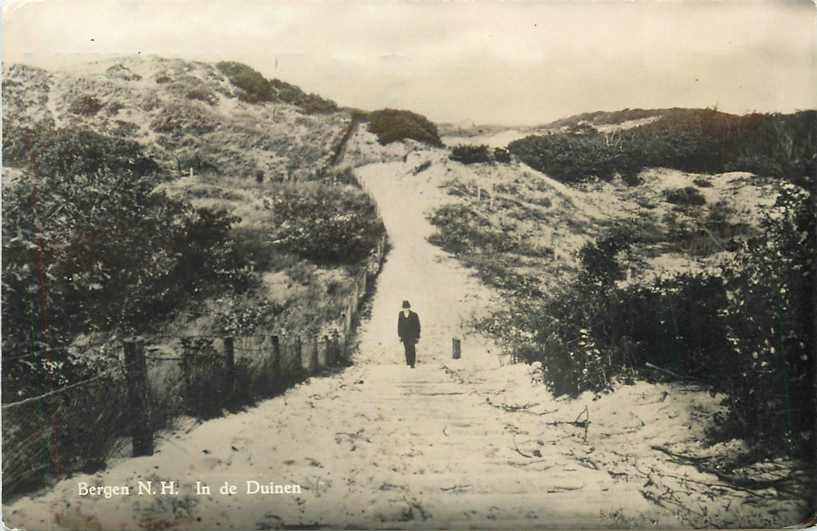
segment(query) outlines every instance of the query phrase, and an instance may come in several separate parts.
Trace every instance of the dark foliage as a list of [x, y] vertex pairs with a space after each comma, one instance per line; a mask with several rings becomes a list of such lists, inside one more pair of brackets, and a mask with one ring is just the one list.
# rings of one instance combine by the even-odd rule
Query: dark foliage
[[267, 79], [260, 73], [248, 66], [237, 62], [219, 62], [216, 66], [229, 80], [233, 84], [241, 90], [238, 98], [251, 103], [271, 102], [280, 101], [298, 106], [308, 113], [330, 113], [335, 112], [339, 109], [334, 102], [321, 97], [315, 94], [308, 94], [296, 86], [277, 79]]
[[89, 95], [81, 95], [73, 100], [68, 108], [69, 113], [85, 116], [92, 116], [99, 112], [104, 106], [97, 98]]
[[721, 427], [731, 429], [730, 436], [744, 437], [777, 452], [799, 453], [810, 450], [814, 440], [815, 397], [813, 393], [815, 338], [811, 328], [815, 314], [813, 294], [817, 243], [817, 225], [812, 198], [800, 187], [787, 185], [765, 223], [761, 234], [742, 245], [733, 262], [723, 267], [719, 276], [685, 274], [641, 284], [618, 285], [620, 259], [630, 244], [628, 234], [617, 230], [581, 250], [582, 269], [574, 282], [544, 298], [520, 296], [511, 308], [486, 321], [485, 326], [523, 359], [541, 362], [544, 380], [555, 392], [574, 395], [586, 391], [604, 392], [615, 378], [627, 377], [635, 370], [654, 376], [645, 366], [647, 362], [724, 394], [728, 412]]
[[486, 145], [458, 145], [453, 147], [449, 158], [464, 164], [485, 163], [493, 164], [494, 163], [510, 163], [512, 159], [509, 151], [502, 148], [497, 148], [491, 149]]
[[351, 186], [331, 187], [316, 183], [308, 186], [281, 188], [272, 199], [272, 212], [278, 228], [271, 235], [272, 243], [285, 250], [321, 263], [354, 263], [366, 257], [385, 231], [377, 213], [375, 205], [368, 195]]
[[157, 173], [159, 168], [156, 162], [145, 155], [141, 146], [136, 142], [120, 138], [110, 137], [86, 129], [60, 129], [56, 130], [41, 130], [31, 134], [31, 150], [27, 153], [33, 174], [49, 179], [61, 179], [70, 180], [80, 175], [89, 175], [102, 171], [130, 174], [138, 178]]
[[380, 143], [385, 145], [397, 141], [410, 139], [433, 146], [443, 147], [436, 125], [423, 116], [406, 110], [385, 109], [371, 112], [368, 115], [370, 130], [377, 135]]
[[[222, 286], [243, 286], [228, 230], [237, 219], [221, 211], [194, 208], [188, 203], [154, 191], [160, 179], [150, 171], [156, 167], [133, 143], [84, 131], [63, 130], [39, 138], [38, 158], [28, 161], [29, 177], [4, 190], [2, 328], [4, 356], [30, 352], [39, 345], [69, 344], [77, 335], [109, 332], [134, 333], [194, 296]], [[29, 393], [37, 386], [47, 388], [54, 382], [31, 367], [4, 362], [4, 392], [14, 392], [23, 385]], [[56, 373], [64, 376], [72, 372], [66, 368]]]
[[204, 87], [198, 87], [189, 90], [186, 94], [186, 98], [194, 100], [202, 101], [209, 104], [209, 105], [213, 105], [217, 103], [218, 99], [216, 95]]
[[692, 186], [686, 186], [688, 187], [666, 190], [664, 194], [666, 201], [677, 205], [688, 206], [700, 206], [706, 204], [706, 200], [702, 193], [696, 188]]
[[593, 177], [610, 180], [617, 172], [628, 177], [637, 174], [645, 165], [645, 159], [638, 153], [607, 141], [601, 134], [554, 134], [543, 136], [532, 136], [512, 142], [509, 146], [510, 152], [523, 162], [563, 182], [580, 182]]
[[655, 122], [612, 134], [584, 132], [580, 134], [568, 133], [526, 137], [511, 143], [508, 147], [512, 153], [531, 166], [565, 182], [578, 182], [594, 177], [609, 179], [615, 174], [630, 175], [644, 167], [666, 167], [698, 172], [749, 171], [764, 175], [790, 179], [794, 182], [814, 172], [817, 149], [817, 111], [803, 111], [792, 114], [753, 114], [738, 116], [707, 109], [673, 109], [667, 111]]
[[510, 163], [512, 160], [511, 153], [507, 149], [498, 147], [493, 150], [494, 160], [499, 163]]
[[226, 61], [217, 63], [217, 68], [227, 77], [230, 82], [243, 91], [239, 94], [239, 98], [250, 103], [256, 103], [273, 100], [274, 94], [271, 88], [270, 83], [262, 74], [248, 66], [237, 62]]
[[465, 164], [484, 163], [489, 163], [493, 162], [489, 148], [487, 145], [458, 145], [453, 148], [449, 157], [451, 159]]

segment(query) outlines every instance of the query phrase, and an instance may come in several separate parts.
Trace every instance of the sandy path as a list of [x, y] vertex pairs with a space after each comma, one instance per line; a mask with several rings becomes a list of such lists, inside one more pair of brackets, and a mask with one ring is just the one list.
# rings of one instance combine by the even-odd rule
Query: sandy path
[[[340, 373], [310, 380], [246, 412], [217, 419], [163, 437], [154, 456], [123, 460], [94, 476], [77, 476], [61, 482], [44, 496], [21, 499], [4, 510], [5, 523], [32, 529], [80, 528], [85, 529], [267, 529], [285, 526], [320, 526], [338, 528], [514, 528], [628, 525], [679, 526], [672, 506], [657, 508], [639, 493], [646, 483], [635, 471], [661, 465], [658, 457], [646, 450], [648, 443], [679, 442], [679, 433], [691, 441], [701, 436], [689, 414], [690, 396], [668, 386], [635, 385], [623, 389], [616, 399], [557, 401], [539, 385], [530, 383], [525, 366], [502, 366], [486, 340], [464, 336], [462, 361], [449, 360], [451, 335], [462, 334], [461, 321], [482, 308], [492, 296], [460, 266], [424, 240], [430, 230], [422, 211], [439, 201], [437, 187], [425, 178], [406, 175], [401, 162], [363, 166], [358, 173], [379, 204], [394, 247], [378, 280], [371, 319], [362, 324], [356, 365]], [[117, 496], [110, 499], [76, 496], [79, 481], [132, 486], [144, 479], [176, 481], [180, 486], [178, 495]], [[396, 334], [396, 317], [401, 300], [410, 298], [424, 325], [416, 370], [405, 368]], [[246, 495], [245, 481], [252, 481], [299, 484], [304, 491], [297, 495]], [[571, 425], [546, 425], [546, 420], [572, 421], [586, 404], [594, 421], [588, 437]], [[726, 492], [720, 499], [707, 501], [714, 511], [723, 502], [739, 522], [740, 506]], [[220, 495], [217, 488], [226, 481], [239, 485], [236, 495]], [[211, 496], [192, 493], [196, 480], [213, 487]], [[531, 406], [519, 413], [502, 409], [508, 404]]]

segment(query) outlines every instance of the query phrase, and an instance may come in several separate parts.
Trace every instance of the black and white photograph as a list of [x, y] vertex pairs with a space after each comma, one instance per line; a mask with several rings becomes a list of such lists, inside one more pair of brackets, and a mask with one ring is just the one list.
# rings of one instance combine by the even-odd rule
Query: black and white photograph
[[817, 529], [817, 4], [796, 0], [657, 1], [523, 0], [8, 0], [2, 4], [2, 528], [32, 531], [351, 529]]

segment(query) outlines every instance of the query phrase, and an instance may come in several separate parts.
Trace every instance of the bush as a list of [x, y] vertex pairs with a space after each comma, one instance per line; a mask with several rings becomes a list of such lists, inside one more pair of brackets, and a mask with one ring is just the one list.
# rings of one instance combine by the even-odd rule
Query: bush
[[449, 158], [464, 164], [485, 163], [490, 163], [494, 161], [487, 145], [458, 145], [453, 148]]
[[765, 220], [763, 233], [747, 242], [732, 263], [725, 265], [718, 276], [684, 274], [639, 285], [618, 286], [619, 256], [629, 245], [627, 235], [616, 231], [583, 248], [580, 254], [582, 269], [574, 282], [544, 298], [518, 291], [514, 303], [482, 324], [510, 350], [526, 361], [541, 361], [544, 381], [555, 393], [577, 394], [586, 391], [603, 392], [616, 377], [625, 376], [649, 362], [687, 378], [692, 378], [725, 395], [729, 414], [724, 425], [734, 429], [730, 436], [744, 437], [771, 450], [796, 454], [812, 450], [816, 408], [812, 384], [815, 373], [813, 359], [815, 344], [811, 328], [815, 302], [811, 297], [817, 253], [817, 227], [808, 192], [791, 184], [782, 191], [774, 210]]
[[316, 94], [306, 94], [299, 87], [277, 79], [268, 80], [260, 73], [248, 66], [237, 62], [219, 62], [216, 66], [228, 79], [231, 83], [240, 89], [239, 99], [252, 103], [280, 101], [301, 107], [307, 114], [336, 112], [338, 108], [334, 102], [323, 98]]
[[443, 147], [436, 125], [423, 116], [409, 111], [389, 109], [370, 112], [368, 116], [370, 131], [378, 136], [379, 142], [384, 145], [394, 142], [410, 139], [433, 146]]
[[[749, 171], [765, 175], [788, 178], [795, 183], [804, 176], [813, 174], [817, 155], [817, 111], [803, 111], [788, 115], [770, 114], [731, 115], [712, 109], [670, 109], [662, 112], [661, 118], [653, 122], [609, 135], [586, 130], [581, 133], [560, 133], [543, 136], [531, 136], [512, 142], [509, 146], [510, 151], [528, 165], [564, 182], [578, 182], [594, 176], [606, 179], [617, 173], [625, 177], [637, 172], [641, 167], [666, 167], [695, 172]], [[593, 119], [596, 114], [584, 116]]]
[[142, 146], [134, 141], [107, 136], [85, 129], [64, 128], [55, 131], [43, 130], [31, 136], [31, 154], [36, 153], [37, 157], [31, 157], [29, 161], [32, 170], [36, 175], [57, 181], [70, 180], [80, 175], [89, 175], [102, 171], [108, 171], [114, 173], [130, 173], [137, 178], [157, 173], [160, 168], [157, 163], [145, 155]]
[[510, 163], [512, 160], [510, 151], [504, 148], [496, 147], [493, 152], [494, 156], [494, 160], [499, 163]]
[[556, 134], [543, 136], [531, 136], [512, 142], [509, 146], [510, 152], [523, 162], [555, 179], [565, 182], [573, 183], [585, 181], [593, 177], [608, 180], [618, 173], [625, 177], [638, 174], [645, 163], [641, 155], [625, 147], [609, 144], [601, 134]]
[[225, 61], [216, 64], [216, 66], [227, 78], [230, 82], [241, 90], [239, 94], [239, 99], [252, 103], [257, 103], [267, 101], [272, 101], [274, 94], [270, 82], [260, 73], [248, 66], [237, 62]]
[[354, 263], [366, 257], [385, 231], [377, 213], [375, 205], [368, 195], [350, 186], [338, 187], [327, 186], [317, 183], [311, 184], [295, 187], [282, 187], [272, 199], [272, 215], [277, 226], [271, 234], [272, 243], [281, 248], [321, 263]]
[[[146, 171], [152, 164], [133, 143], [92, 133], [61, 130], [41, 139], [43, 155], [30, 164], [38, 179], [22, 180], [4, 192], [2, 325], [3, 353], [26, 351], [39, 342], [50, 344], [68, 344], [78, 335], [117, 331], [123, 334], [136, 332], [190, 298], [221, 286], [241, 285], [242, 280], [229, 236], [230, 226], [238, 220], [222, 211], [194, 208], [188, 203], [153, 191], [160, 178]], [[30, 381], [4, 381], [4, 392], [44, 384], [29, 370]], [[49, 327], [44, 331], [35, 325], [47, 314]], [[32, 300], [31, 293], [42, 294]]]
[[83, 95], [74, 99], [68, 107], [68, 111], [73, 114], [85, 116], [91, 116], [97, 114], [104, 106], [96, 97], [89, 95]]
[[511, 238], [499, 227], [492, 225], [490, 221], [479, 214], [469, 206], [460, 204], [449, 204], [436, 209], [429, 218], [430, 222], [437, 227], [437, 232], [428, 239], [433, 243], [452, 253], [459, 254], [498, 253], [515, 250], [519, 244]]
[[706, 204], [706, 200], [702, 193], [697, 188], [690, 186], [667, 190], [663, 193], [667, 202], [683, 206], [700, 206]]
[[215, 105], [218, 101], [217, 96], [206, 88], [204, 87], [198, 87], [188, 91], [186, 94], [186, 98], [191, 100], [195, 100], [202, 101], [211, 105]]

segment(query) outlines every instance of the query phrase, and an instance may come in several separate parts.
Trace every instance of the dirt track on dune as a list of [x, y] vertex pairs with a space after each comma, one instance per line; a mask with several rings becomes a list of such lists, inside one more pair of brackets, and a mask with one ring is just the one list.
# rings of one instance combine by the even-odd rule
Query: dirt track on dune
[[[456, 261], [425, 241], [431, 229], [423, 213], [441, 200], [438, 186], [428, 178], [412, 175], [403, 163], [380, 163], [357, 169], [362, 182], [378, 201], [393, 247], [377, 282], [368, 317], [361, 325], [355, 364], [344, 371], [310, 380], [252, 409], [163, 436], [155, 456], [122, 460], [97, 475], [69, 477], [43, 496], [21, 499], [4, 509], [5, 524], [33, 529], [81, 528], [86, 529], [266, 529], [297, 526], [368, 528], [515, 528], [630, 525], [679, 526], [675, 506], [658, 507], [642, 493], [652, 492], [638, 471], [654, 471], [663, 461], [648, 445], [684, 442], [675, 435], [681, 433], [689, 445], [701, 436], [689, 411], [697, 403], [679, 388], [641, 384], [623, 389], [616, 399], [584, 397], [576, 401], [555, 400], [538, 384], [531, 384], [526, 366], [504, 366], [489, 341], [465, 333], [462, 322], [490, 305], [492, 294]], [[145, 479], [176, 481], [180, 487], [177, 495], [94, 497], [77, 497], [77, 484], [82, 481], [107, 485], [133, 485]], [[396, 319], [402, 299], [409, 299], [422, 320], [423, 331], [416, 370], [406, 368], [396, 332]], [[301, 494], [277, 495], [245, 494], [245, 481], [300, 484]], [[719, 499], [706, 501], [713, 513], [728, 500], [736, 519], [743, 513], [734, 493], [725, 489]], [[585, 406], [592, 422], [588, 432], [569, 424]], [[463, 339], [463, 360], [450, 360], [451, 337]], [[220, 495], [217, 488], [227, 481], [239, 486], [235, 495]], [[193, 494], [196, 480], [212, 486], [212, 495]], [[681, 470], [673, 464], [674, 473], [702, 479], [693, 469]], [[664, 486], [660, 474], [654, 472], [653, 485]], [[765, 511], [762, 502], [750, 510]]]

